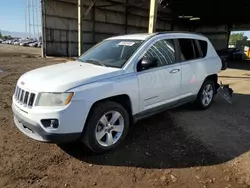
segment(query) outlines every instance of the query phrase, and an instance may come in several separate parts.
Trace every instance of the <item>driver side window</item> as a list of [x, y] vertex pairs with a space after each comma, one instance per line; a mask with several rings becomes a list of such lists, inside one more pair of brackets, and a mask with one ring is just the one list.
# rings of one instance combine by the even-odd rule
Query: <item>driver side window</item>
[[163, 66], [173, 64], [176, 62], [176, 54], [174, 44], [174, 40], [172, 39], [164, 39], [166, 40], [161, 40], [157, 42], [152, 46], [150, 48], [144, 55], [143, 58], [156, 58], [157, 60], [158, 66]]

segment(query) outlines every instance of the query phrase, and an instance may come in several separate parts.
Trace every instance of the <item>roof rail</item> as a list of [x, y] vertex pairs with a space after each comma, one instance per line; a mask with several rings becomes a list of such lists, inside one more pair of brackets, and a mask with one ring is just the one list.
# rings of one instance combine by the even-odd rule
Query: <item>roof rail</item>
[[202, 33], [191, 32], [187, 31], [164, 31], [162, 32], [156, 32], [156, 35], [162, 34], [166, 34], [179, 33], [192, 34], [204, 36]]

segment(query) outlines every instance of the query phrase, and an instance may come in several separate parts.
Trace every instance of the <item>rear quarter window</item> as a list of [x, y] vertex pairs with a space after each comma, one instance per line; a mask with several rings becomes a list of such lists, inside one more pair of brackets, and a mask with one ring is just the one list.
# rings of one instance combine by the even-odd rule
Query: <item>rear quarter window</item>
[[203, 59], [207, 54], [207, 51], [208, 45], [206, 41], [202, 40], [198, 40], [202, 54]]

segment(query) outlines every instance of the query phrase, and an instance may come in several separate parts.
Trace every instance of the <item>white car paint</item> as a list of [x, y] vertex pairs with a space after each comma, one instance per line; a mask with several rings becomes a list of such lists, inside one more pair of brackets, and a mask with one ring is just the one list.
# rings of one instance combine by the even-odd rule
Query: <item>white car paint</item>
[[127, 35], [117, 36], [106, 39], [107, 40], [115, 40], [124, 39], [124, 40], [128, 39], [132, 40], [130, 39], [137, 40], [145, 40], [151, 37], [152, 35], [153, 34], [145, 33], [141, 33], [139, 34], [135, 34]]
[[52, 92], [63, 92], [72, 88], [79, 86], [83, 84], [87, 84], [101, 79], [104, 79], [120, 75], [124, 72], [122, 69], [108, 67], [104, 67], [86, 63], [78, 62], [67, 62], [65, 63], [57, 64], [44, 67], [36, 69], [26, 73], [19, 79], [18, 84], [20, 84], [20, 82], [24, 82], [27, 89], [31, 89], [35, 91]]
[[[30, 124], [41, 127], [45, 132], [56, 134], [81, 133], [83, 131], [86, 120], [94, 103], [100, 100], [119, 95], [127, 95], [131, 102], [132, 116], [163, 104], [176, 103], [180, 99], [197, 94], [203, 82], [208, 75], [217, 74], [221, 68], [221, 61], [208, 39], [201, 35], [182, 33], [171, 33], [167, 34], [141, 34], [120, 36], [111, 38], [106, 40], [126, 39], [146, 40], [121, 69], [94, 65], [80, 62], [71, 62], [58, 64], [33, 70], [22, 75], [17, 82], [17, 86], [25, 90], [36, 94], [34, 106], [30, 107], [25, 106], [19, 103], [13, 95], [13, 106], [14, 116], [20, 116], [27, 122], [31, 122]], [[152, 69], [140, 72], [136, 72], [136, 64], [150, 47], [157, 41], [164, 39], [175, 39], [179, 37], [205, 40], [208, 44], [208, 49], [207, 56], [204, 58]], [[73, 98], [69, 104], [65, 106], [55, 107], [48, 107], [36, 106], [36, 99], [40, 92], [74, 92]], [[42, 141], [47, 141], [38, 134], [25, 129], [15, 117], [15, 122], [18, 128], [26, 135], [34, 139]], [[60, 125], [57, 129], [44, 127], [41, 122], [42, 119], [54, 119], [59, 119]], [[174, 70], [178, 70], [174, 75], [170, 72]]]
[[180, 97], [181, 76], [181, 72], [177, 72], [176, 74], [170, 74], [171, 70], [176, 69], [180, 69], [180, 65], [176, 64], [168, 66], [162, 67], [161, 67], [154, 69], [150, 69], [145, 71], [139, 72], [137, 74], [138, 83], [140, 100], [139, 101], [141, 102], [140, 107], [140, 111], [147, 110], [149, 109], [165, 103], [166, 102], [172, 102], [175, 97], [176, 99], [179, 95]]

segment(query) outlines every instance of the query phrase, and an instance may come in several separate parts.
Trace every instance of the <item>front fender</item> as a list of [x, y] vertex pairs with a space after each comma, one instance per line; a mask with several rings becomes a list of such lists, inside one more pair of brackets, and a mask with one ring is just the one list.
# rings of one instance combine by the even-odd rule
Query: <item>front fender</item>
[[77, 87], [71, 90], [68, 91], [70, 92], [74, 92], [75, 94], [73, 99], [71, 100], [75, 101], [80, 100], [84, 100], [93, 105], [96, 101], [98, 101], [115, 96], [120, 95], [124, 95], [124, 94], [129, 96], [131, 103], [132, 114], [134, 114], [138, 113], [139, 98], [138, 85], [137, 76], [133, 73], [129, 74], [128, 74], [117, 77], [102, 80]]

